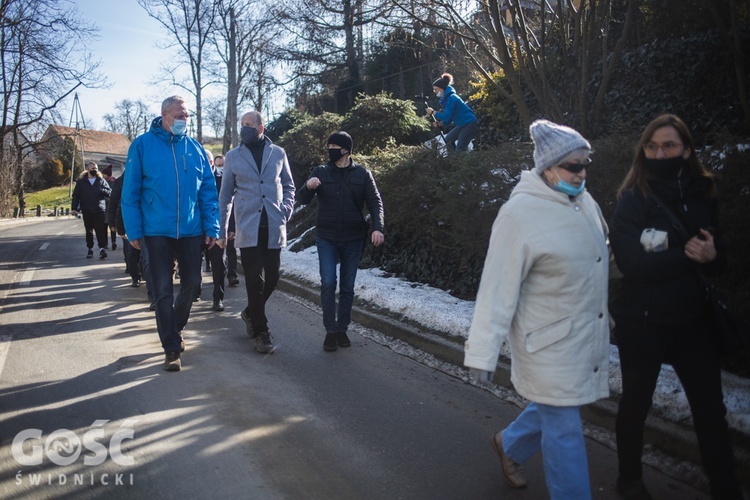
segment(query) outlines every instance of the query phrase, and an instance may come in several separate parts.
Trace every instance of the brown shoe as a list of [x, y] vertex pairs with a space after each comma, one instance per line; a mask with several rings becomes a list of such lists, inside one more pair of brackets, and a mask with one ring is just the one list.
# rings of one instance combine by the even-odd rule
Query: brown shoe
[[502, 442], [502, 431], [501, 431], [491, 436], [491, 445], [500, 458], [503, 474], [510, 485], [514, 488], [521, 489], [526, 488], [527, 484], [523, 471], [523, 467], [519, 464], [515, 462], [504, 453]]
[[164, 370], [169, 371], [181, 371], [181, 363], [180, 359], [179, 352], [175, 351], [169, 351], [165, 353], [165, 360], [163, 366]]

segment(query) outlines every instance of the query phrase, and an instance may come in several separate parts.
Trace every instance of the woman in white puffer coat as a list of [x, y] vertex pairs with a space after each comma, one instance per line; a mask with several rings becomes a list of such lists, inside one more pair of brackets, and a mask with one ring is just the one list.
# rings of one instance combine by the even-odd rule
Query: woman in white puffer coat
[[491, 444], [500, 457], [503, 473], [513, 487], [522, 488], [527, 485], [520, 465], [542, 450], [546, 482], [552, 499], [585, 499], [591, 497], [586, 454], [579, 412], [580, 406], [608, 396], [609, 324], [607, 301], [609, 254], [607, 242], [607, 227], [598, 205], [585, 189], [586, 168], [589, 162], [590, 145], [576, 130], [544, 120], [538, 120], [531, 125], [530, 132], [534, 145], [534, 170], [523, 172], [520, 180], [495, 220], [478, 293], [473, 320], [465, 350], [465, 364], [479, 381], [491, 380], [502, 343], [507, 337], [511, 348], [511, 379], [518, 393], [532, 402], [513, 423], [491, 437]]

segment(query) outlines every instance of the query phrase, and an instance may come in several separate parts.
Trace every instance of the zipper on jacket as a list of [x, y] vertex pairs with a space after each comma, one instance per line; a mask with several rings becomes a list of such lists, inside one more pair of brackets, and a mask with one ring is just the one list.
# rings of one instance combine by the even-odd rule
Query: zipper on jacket
[[170, 142], [173, 155], [174, 165], [176, 177], [177, 206], [176, 238], [179, 239], [180, 235], [180, 227], [179, 229], [180, 221], [180, 193], [179, 172], [179, 168], [175, 150], [174, 146], [173, 137]]
[[688, 212], [688, 208], [685, 201], [684, 196], [683, 188], [682, 185], [681, 180], [682, 179], [678, 178], [678, 186], [680, 194], [680, 199], [683, 205], [683, 209], [686, 214]]

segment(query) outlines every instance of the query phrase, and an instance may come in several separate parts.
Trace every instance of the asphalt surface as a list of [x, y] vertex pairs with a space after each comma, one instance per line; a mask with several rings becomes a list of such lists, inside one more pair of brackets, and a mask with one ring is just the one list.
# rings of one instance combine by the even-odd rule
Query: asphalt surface
[[[266, 356], [255, 352], [239, 315], [246, 302], [243, 286], [228, 289], [223, 314], [212, 311], [210, 299], [195, 303], [187, 330], [182, 372], [169, 374], [161, 369], [163, 357], [144, 288], [130, 288], [119, 248], [106, 260], [86, 259], [81, 220], [65, 218], [35, 222], [0, 223], [0, 498], [178, 498], [475, 499], [494, 498], [535, 499], [548, 497], [539, 456], [527, 463], [528, 489], [512, 490], [503, 479], [488, 437], [508, 424], [521, 410], [511, 391], [482, 389], [464, 382], [465, 371], [393, 340], [394, 321], [359, 309], [351, 333], [352, 347], [332, 353], [322, 351], [323, 331], [319, 308], [288, 280], [283, 287], [300, 293], [275, 292], [267, 306], [277, 352]], [[653, 464], [645, 467], [644, 479], [655, 498], [703, 499], [705, 484], [696, 466], [652, 453]], [[594, 425], [586, 425], [593, 498], [613, 499], [617, 462], [610, 433]], [[204, 273], [203, 298], [211, 298], [210, 275]], [[444, 345], [444, 339], [431, 339], [432, 345]], [[416, 337], [429, 338], [424, 332], [414, 331]]]

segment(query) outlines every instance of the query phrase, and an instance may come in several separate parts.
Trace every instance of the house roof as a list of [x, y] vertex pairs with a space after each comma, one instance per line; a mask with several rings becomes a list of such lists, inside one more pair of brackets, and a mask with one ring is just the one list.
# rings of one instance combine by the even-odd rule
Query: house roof
[[[126, 155], [131, 142], [125, 135], [118, 133], [111, 132], [80, 129], [80, 135], [83, 142], [83, 148], [84, 154], [97, 153], [113, 155]], [[50, 139], [54, 136], [67, 137], [74, 137], [76, 133], [76, 129], [72, 127], [68, 127], [57, 125], [50, 125], [45, 133], [45, 139]]]

